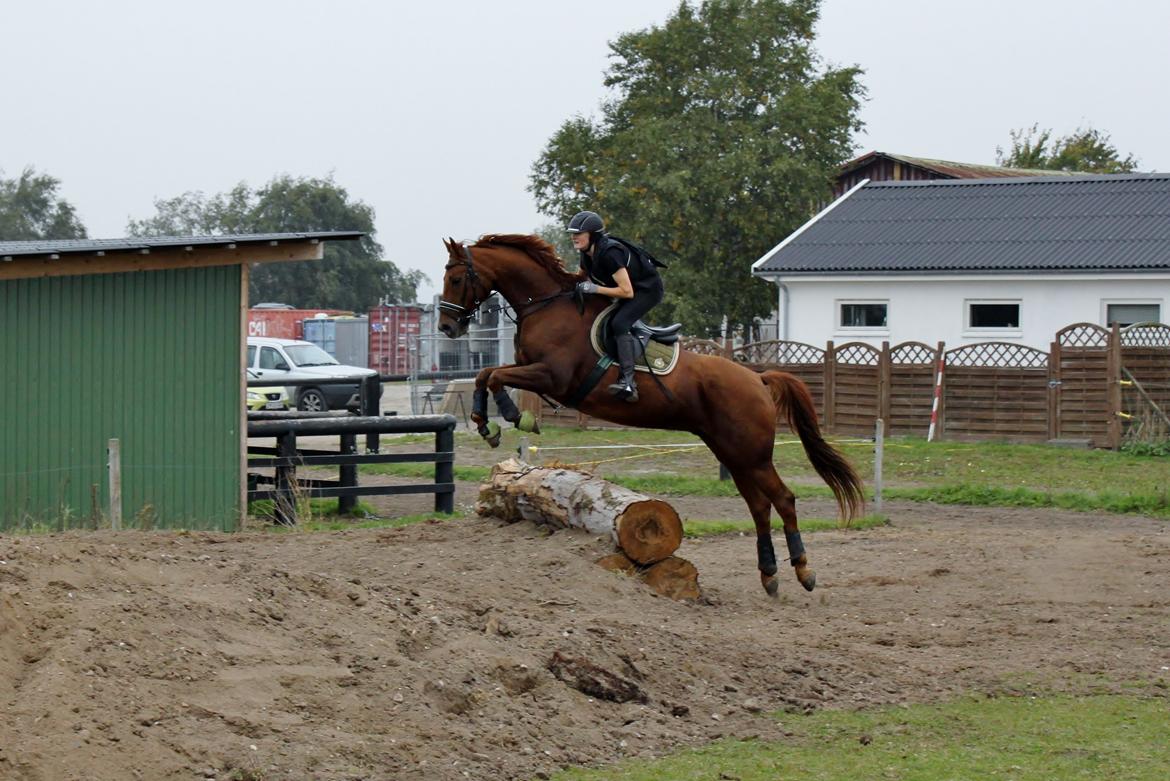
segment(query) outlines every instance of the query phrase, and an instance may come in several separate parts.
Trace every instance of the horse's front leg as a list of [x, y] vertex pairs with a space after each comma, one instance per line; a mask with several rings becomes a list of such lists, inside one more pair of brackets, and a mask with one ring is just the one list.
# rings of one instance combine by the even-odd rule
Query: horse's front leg
[[540, 434], [539, 426], [531, 412], [527, 411], [521, 413], [507, 393], [506, 386], [539, 394], [563, 395], [567, 388], [567, 382], [556, 376], [550, 366], [544, 363], [532, 363], [530, 364], [505, 366], [494, 369], [486, 375], [486, 388], [483, 398], [486, 405], [486, 392], [490, 390], [503, 419], [514, 423], [520, 430]]
[[[498, 367], [489, 367], [482, 370], [476, 375], [472, 401], [471, 419], [477, 424], [477, 431], [492, 448], [499, 447], [502, 433], [500, 425], [489, 420], [488, 411], [488, 383], [493, 372], [514, 367], [514, 365], [507, 365]], [[499, 403], [497, 398], [497, 408]]]

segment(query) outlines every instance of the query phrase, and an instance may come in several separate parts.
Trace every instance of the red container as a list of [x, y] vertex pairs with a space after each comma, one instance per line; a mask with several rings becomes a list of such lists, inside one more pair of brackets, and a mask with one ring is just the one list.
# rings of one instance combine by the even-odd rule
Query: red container
[[408, 374], [410, 370], [410, 348], [418, 344], [423, 308], [415, 305], [382, 305], [369, 310], [369, 366], [383, 374]]
[[303, 320], [312, 318], [321, 313], [331, 316], [353, 314], [342, 310], [322, 309], [289, 309], [267, 308], [249, 308], [247, 336], [289, 339], [303, 339]]

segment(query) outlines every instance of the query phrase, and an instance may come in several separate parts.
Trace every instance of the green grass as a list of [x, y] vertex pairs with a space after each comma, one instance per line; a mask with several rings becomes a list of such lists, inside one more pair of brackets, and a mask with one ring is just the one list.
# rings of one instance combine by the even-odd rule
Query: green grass
[[396, 528], [434, 520], [441, 521], [460, 519], [468, 517], [466, 513], [458, 511], [450, 514], [437, 512], [416, 514], [391, 518], [370, 517], [350, 520], [337, 517], [313, 517], [292, 527], [273, 525], [267, 529], [273, 533], [328, 532], [361, 529], [373, 529]]
[[[683, 524], [685, 537], [693, 538], [723, 534], [745, 532], [754, 533], [755, 529], [753, 522], [749, 520], [686, 520]], [[861, 518], [855, 519], [846, 527], [836, 519], [812, 518], [801, 518], [800, 529], [802, 533], [830, 530], [860, 530], [887, 525], [890, 521], [883, 515], [868, 515]], [[774, 526], [779, 527], [779, 522], [774, 520]]]
[[969, 698], [941, 705], [921, 705], [854, 712], [824, 711], [808, 716], [784, 716], [784, 726], [794, 734], [782, 743], [754, 741], [724, 741], [654, 761], [626, 763], [607, 769], [572, 769], [553, 775], [554, 781], [714, 781], [721, 778], [745, 781], [842, 781], [893, 779], [900, 781], [981, 781], [988, 778], [1015, 781], [1103, 781], [1163, 781], [1170, 766], [1170, 710], [1165, 699], [1118, 696], [1086, 697], [1007, 697], [995, 699]]
[[[433, 481], [434, 475], [434, 464], [425, 462], [407, 462], [405, 463], [389, 463], [362, 465], [359, 469], [362, 474], [376, 474], [428, 479]], [[476, 466], [462, 466], [456, 465], [453, 470], [455, 479], [460, 481], [477, 482], [484, 480], [490, 475], [490, 467]]]
[[[1114, 490], [1123, 485], [1130, 492], [1152, 495], [1170, 487], [1170, 458], [1104, 450], [1059, 448], [1041, 444], [927, 442], [922, 438], [894, 437], [885, 442], [884, 479], [887, 486], [926, 487], [941, 485], [966, 485], [1011, 488], [1021, 487], [1045, 493], [1073, 491], [1092, 493]], [[542, 435], [529, 437], [532, 444], [545, 447], [614, 444], [653, 446], [668, 443], [693, 443], [701, 448], [698, 438], [686, 433], [654, 430], [588, 430], [549, 428]], [[785, 480], [819, 482], [798, 442], [790, 436], [779, 436], [774, 452], [776, 467]], [[695, 458], [690, 452], [668, 451], [649, 458], [632, 459], [620, 466], [624, 467], [653, 464], [653, 472], [681, 476], [695, 473]], [[827, 439], [846, 455], [860, 475], [868, 480], [873, 472], [874, 442], [831, 436]], [[568, 461], [609, 457], [602, 451], [552, 451], [546, 455]], [[511, 453], [519, 436], [505, 428], [505, 443], [495, 454]], [[473, 433], [461, 437], [459, 443], [484, 448]], [[701, 449], [695, 452], [715, 470], [715, 459]]]
[[[1060, 448], [1043, 445], [941, 442], [929, 444], [922, 439], [899, 437], [885, 442], [884, 495], [887, 499], [981, 506], [1046, 507], [1170, 517], [1170, 458], [1124, 452]], [[672, 431], [547, 428], [541, 436], [529, 436], [529, 442], [542, 448], [579, 447], [591, 449], [563, 451], [539, 450], [534, 460], [583, 464], [603, 477], [638, 492], [656, 495], [731, 497], [739, 495], [731, 481], [718, 481], [718, 463], [694, 435]], [[491, 464], [514, 454], [520, 434], [507, 426], [502, 447], [491, 451], [473, 431], [457, 434], [456, 480], [479, 482], [488, 476]], [[833, 495], [812, 469], [798, 441], [788, 436], [779, 437], [773, 455], [778, 471], [799, 497], [829, 499]], [[874, 443], [843, 437], [830, 437], [868, 484], [873, 472]], [[429, 462], [367, 466], [362, 471], [428, 479], [434, 472]], [[634, 445], [641, 450], [592, 450], [599, 445]], [[662, 444], [688, 444], [695, 449], [654, 449]]]

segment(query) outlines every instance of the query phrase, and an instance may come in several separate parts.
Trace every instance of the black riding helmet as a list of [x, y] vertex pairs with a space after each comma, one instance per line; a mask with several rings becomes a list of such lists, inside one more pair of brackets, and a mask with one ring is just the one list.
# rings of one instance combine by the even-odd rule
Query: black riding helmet
[[597, 213], [590, 211], [584, 211], [573, 216], [566, 229], [568, 233], [573, 234], [584, 232], [595, 233], [599, 233], [604, 231], [604, 224], [602, 219]]

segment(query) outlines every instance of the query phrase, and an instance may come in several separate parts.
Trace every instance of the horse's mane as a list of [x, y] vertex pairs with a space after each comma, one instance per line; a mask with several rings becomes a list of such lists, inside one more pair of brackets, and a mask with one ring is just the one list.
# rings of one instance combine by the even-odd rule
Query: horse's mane
[[562, 260], [556, 253], [553, 247], [537, 235], [515, 234], [485, 234], [478, 239], [474, 247], [504, 246], [521, 250], [550, 274], [554, 280], [566, 288], [585, 278], [583, 273], [574, 274], [566, 270]]

